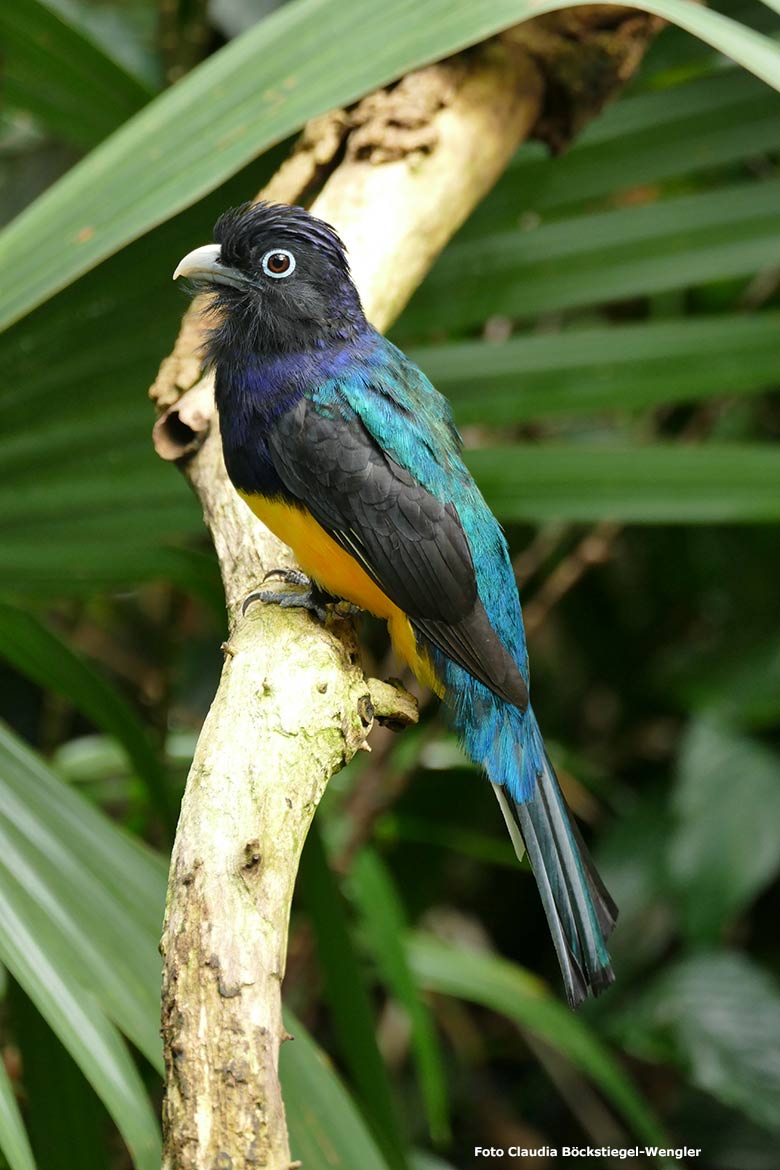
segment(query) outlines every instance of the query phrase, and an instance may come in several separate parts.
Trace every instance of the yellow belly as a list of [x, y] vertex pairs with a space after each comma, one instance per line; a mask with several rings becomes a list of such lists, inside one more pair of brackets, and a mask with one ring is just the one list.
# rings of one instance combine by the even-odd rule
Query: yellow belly
[[303, 571], [328, 592], [353, 604], [387, 621], [394, 647], [420, 680], [441, 696], [443, 689], [427, 656], [418, 649], [414, 632], [405, 613], [390, 600], [353, 557], [338, 545], [306, 510], [257, 495], [240, 492], [241, 496], [255, 514], [275, 535], [292, 549]]

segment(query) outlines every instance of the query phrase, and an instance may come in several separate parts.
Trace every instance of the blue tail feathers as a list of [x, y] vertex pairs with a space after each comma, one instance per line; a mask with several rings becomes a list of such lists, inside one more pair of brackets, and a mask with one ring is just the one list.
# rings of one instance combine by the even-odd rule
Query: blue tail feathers
[[617, 917], [617, 908], [603, 884], [568, 809], [544, 745], [532, 707], [523, 713], [473, 683], [468, 700], [449, 702], [454, 723], [471, 758], [487, 770], [518, 855], [527, 852], [546, 915], [562, 973], [568, 1003], [576, 1008], [589, 994], [597, 996], [611, 984], [614, 977], [606, 944]]
[[[590, 994], [598, 995], [610, 985], [614, 978], [606, 943], [617, 919], [617, 909], [601, 880], [577, 828], [570, 815], [549, 758], [543, 753], [541, 770], [536, 779], [536, 791], [532, 798], [519, 803], [497, 785], [496, 792], [506, 820], [514, 822], [527, 852], [540, 894], [561, 969], [568, 1002], [575, 1008]], [[535, 719], [531, 716], [529, 733], [540, 738]]]

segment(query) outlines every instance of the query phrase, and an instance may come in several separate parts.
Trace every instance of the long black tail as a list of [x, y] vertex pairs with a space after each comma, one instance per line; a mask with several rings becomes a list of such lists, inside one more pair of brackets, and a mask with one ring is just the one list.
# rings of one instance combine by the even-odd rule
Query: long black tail
[[590, 994], [596, 996], [609, 986], [614, 978], [606, 943], [617, 919], [617, 908], [602, 882], [569, 811], [548, 757], [541, 747], [540, 769], [532, 798], [518, 804], [503, 786], [493, 785], [519, 858], [526, 850], [536, 880], [560, 965], [569, 1004], [575, 1008]]

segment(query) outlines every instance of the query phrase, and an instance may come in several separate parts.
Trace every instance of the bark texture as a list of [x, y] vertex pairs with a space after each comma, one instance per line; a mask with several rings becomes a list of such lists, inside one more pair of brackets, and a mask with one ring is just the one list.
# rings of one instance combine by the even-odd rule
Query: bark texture
[[[402, 723], [415, 718], [408, 697], [375, 680], [363, 679], [351, 622], [334, 615], [324, 627], [302, 613], [255, 604], [242, 618], [241, 603], [270, 568], [292, 564], [291, 553], [258, 523], [233, 490], [224, 471], [210, 380], [202, 377], [197, 355], [203, 328], [196, 303], [186, 315], [179, 338], [151, 391], [159, 411], [154, 442], [161, 457], [178, 461], [199, 499], [217, 551], [225, 586], [230, 626], [220, 687], [202, 731], [185, 792], [171, 868], [162, 946], [164, 965], [162, 1024], [167, 1076], [164, 1110], [164, 1170], [287, 1170], [291, 1161], [276, 1065], [283, 1034], [281, 1000], [291, 899], [304, 837], [329, 777], [363, 747], [375, 717]], [[380, 328], [386, 328], [406, 302], [446, 242], [500, 175], [519, 144], [549, 112], [544, 105], [550, 89], [537, 62], [546, 49], [525, 45], [522, 30], [405, 78], [399, 85], [370, 96], [349, 111], [336, 111], [307, 126], [294, 153], [261, 195], [274, 201], [311, 203], [312, 210], [335, 225], [346, 243], [367, 315]]]

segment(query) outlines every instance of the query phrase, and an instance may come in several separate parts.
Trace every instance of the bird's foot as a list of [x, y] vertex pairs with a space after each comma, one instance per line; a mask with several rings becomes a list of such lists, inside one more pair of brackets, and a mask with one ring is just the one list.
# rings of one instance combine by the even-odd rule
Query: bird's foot
[[348, 606], [347, 612], [358, 612], [357, 608], [339, 599], [323, 590], [300, 570], [276, 568], [266, 573], [263, 583], [270, 578], [280, 579], [284, 584], [290, 584], [301, 588], [301, 592], [289, 593], [272, 590], [258, 590], [247, 596], [242, 607], [243, 615], [254, 601], [261, 601], [271, 604], [275, 604], [283, 608], [304, 608], [324, 623], [327, 617], [327, 605], [336, 605], [343, 613], [342, 606]]
[[263, 583], [272, 578], [277, 578], [286, 584], [290, 584], [302, 587], [309, 588], [313, 585], [311, 579], [299, 569], [291, 568], [283, 568], [279, 567], [267, 571], [263, 579]]

